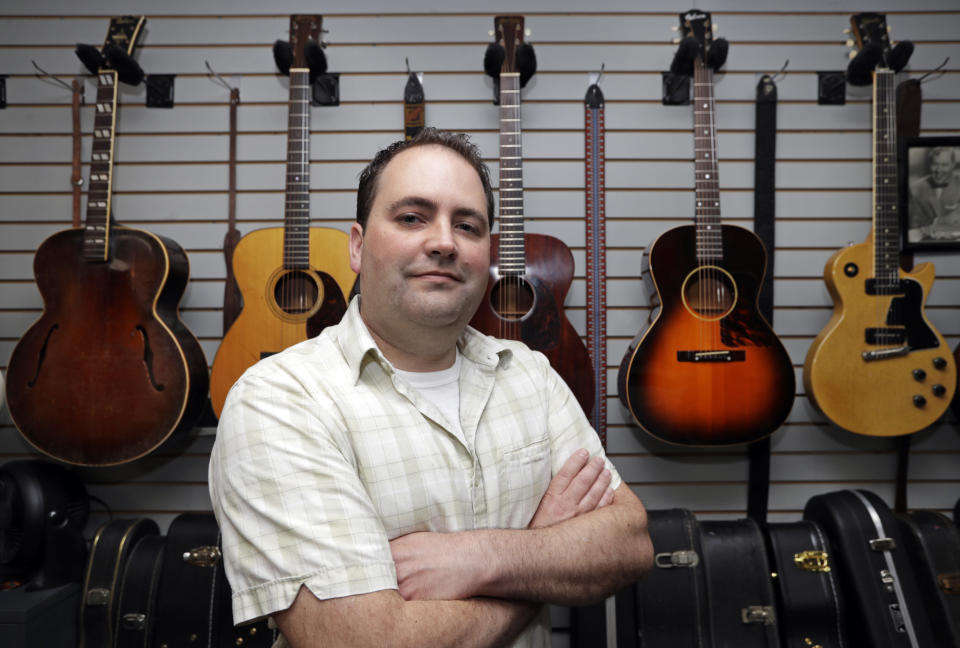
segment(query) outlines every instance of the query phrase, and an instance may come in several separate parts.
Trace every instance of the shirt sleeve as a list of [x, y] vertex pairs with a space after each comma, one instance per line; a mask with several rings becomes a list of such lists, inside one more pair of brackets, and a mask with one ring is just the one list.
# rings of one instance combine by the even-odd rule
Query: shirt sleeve
[[587, 449], [591, 456], [602, 456], [612, 477], [610, 487], [616, 489], [621, 484], [622, 480], [616, 468], [606, 455], [597, 432], [593, 428], [572, 391], [563, 379], [550, 365], [545, 356], [539, 354], [542, 360], [542, 367], [545, 374], [544, 380], [547, 387], [549, 426], [551, 433], [552, 474], [555, 475], [575, 451], [581, 448]]
[[294, 373], [273, 362], [269, 368], [249, 371], [230, 391], [221, 416], [209, 468], [209, 485], [213, 508], [221, 528], [225, 568], [233, 593], [234, 621], [239, 623], [265, 616], [291, 606], [302, 584], [321, 600], [397, 588], [396, 575], [387, 537], [359, 475], [345, 427], [336, 417], [336, 404], [307, 393]]

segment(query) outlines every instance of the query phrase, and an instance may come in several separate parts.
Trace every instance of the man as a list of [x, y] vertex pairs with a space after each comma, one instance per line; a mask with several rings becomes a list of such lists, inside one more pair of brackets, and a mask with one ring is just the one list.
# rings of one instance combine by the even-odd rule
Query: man
[[909, 236], [910, 240], [917, 240], [921, 238], [952, 239], [960, 237], [960, 184], [954, 174], [956, 162], [954, 148], [946, 147], [932, 147], [926, 155], [929, 174], [911, 184], [910, 191], [909, 215], [912, 226]]
[[210, 495], [222, 529], [225, 564], [234, 593], [234, 619], [240, 622], [271, 615], [283, 635], [282, 646], [550, 646], [549, 623], [543, 603], [578, 604], [597, 601], [641, 577], [653, 560], [644, 507], [608, 462], [576, 399], [543, 357], [520, 343], [489, 338], [467, 326], [485, 291], [489, 268], [493, 196], [479, 151], [463, 137], [425, 129], [417, 139], [381, 150], [360, 177], [356, 223], [350, 229], [350, 263], [359, 276], [360, 290], [340, 324], [251, 368], [231, 390], [224, 408], [210, 466]]

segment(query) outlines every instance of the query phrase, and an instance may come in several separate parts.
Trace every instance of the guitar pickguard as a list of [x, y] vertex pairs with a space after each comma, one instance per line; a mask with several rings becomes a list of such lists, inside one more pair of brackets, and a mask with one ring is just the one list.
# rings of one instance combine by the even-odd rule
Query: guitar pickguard
[[888, 326], [904, 327], [906, 331], [906, 344], [912, 350], [935, 348], [940, 345], [936, 334], [926, 322], [923, 316], [923, 286], [914, 280], [905, 277], [900, 284], [905, 288], [904, 295], [892, 298], [888, 311], [886, 322]]

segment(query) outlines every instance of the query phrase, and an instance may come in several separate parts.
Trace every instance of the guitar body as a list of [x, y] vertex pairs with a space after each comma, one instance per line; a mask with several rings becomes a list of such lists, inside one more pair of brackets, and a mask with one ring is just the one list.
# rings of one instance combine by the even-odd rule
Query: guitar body
[[178, 431], [189, 429], [196, 421], [204, 404], [208, 385], [206, 362], [199, 344], [179, 318], [178, 306], [188, 280], [189, 266], [185, 253], [176, 243], [141, 230], [117, 226], [111, 228], [109, 262], [87, 262], [82, 258], [83, 229], [64, 230], [48, 238], [38, 249], [34, 263], [35, 277], [45, 304], [44, 312], [19, 341], [8, 364], [7, 399], [12, 419], [26, 440], [46, 455], [72, 464], [104, 466], [134, 460], [157, 448]]
[[[666, 442], [689, 445], [721, 445], [754, 441], [773, 433], [789, 414], [795, 395], [795, 376], [789, 355], [757, 308], [757, 297], [765, 270], [765, 253], [762, 243], [750, 230], [722, 224], [723, 258], [716, 266], [701, 266], [696, 259], [696, 229], [693, 224], [669, 229], [652, 244], [649, 255], [650, 276], [662, 304], [657, 316], [635, 347], [628, 351], [620, 370], [621, 398], [639, 425], [652, 435]], [[698, 301], [711, 292], [723, 296], [720, 309], [707, 309]]]
[[567, 319], [563, 310], [563, 304], [573, 278], [574, 262], [569, 248], [556, 237], [538, 234], [524, 234], [527, 273], [522, 277], [522, 285], [518, 291], [521, 303], [527, 304], [523, 314], [510, 312], [499, 304], [501, 291], [510, 290], [516, 279], [500, 275], [499, 250], [499, 235], [493, 234], [491, 242], [491, 257], [490, 278], [485, 296], [471, 322], [472, 327], [496, 337], [521, 340], [533, 349], [543, 353], [572, 390], [586, 415], [590, 416], [594, 403], [593, 374], [587, 349], [576, 330]]
[[[276, 227], [252, 231], [241, 238], [233, 253], [233, 272], [243, 299], [243, 306], [239, 315], [225, 335], [215, 357], [211, 373], [210, 388], [211, 402], [215, 413], [219, 416], [229, 390], [245, 370], [263, 358], [316, 335], [325, 327], [339, 322], [347, 307], [346, 295], [350, 292], [355, 276], [349, 265], [348, 235], [340, 230], [318, 227], [309, 227], [310, 271], [285, 270], [283, 266], [284, 228]], [[282, 307], [284, 289], [297, 291], [296, 280], [304, 280], [308, 288], [316, 287], [299, 307]]]
[[[956, 366], [944, 339], [926, 319], [923, 306], [934, 279], [934, 267], [928, 263], [919, 264], [912, 273], [899, 272], [907, 289], [902, 295], [868, 295], [865, 291], [865, 282], [873, 265], [873, 236], [865, 242], [839, 250], [827, 262], [824, 273], [826, 285], [834, 303], [833, 316], [815, 339], [808, 351], [804, 367], [804, 384], [807, 395], [819, 410], [836, 424], [852, 432], [872, 436], [893, 436], [916, 432], [930, 425], [944, 413], [956, 388]], [[862, 352], [884, 348], [866, 343], [865, 330], [882, 325], [905, 327], [909, 353], [868, 361], [864, 360]], [[943, 385], [944, 394], [938, 396], [934, 392], [934, 385]], [[920, 406], [914, 403], [914, 396], [922, 396], [925, 402]], [[914, 370], [922, 370], [923, 379], [915, 377]]]

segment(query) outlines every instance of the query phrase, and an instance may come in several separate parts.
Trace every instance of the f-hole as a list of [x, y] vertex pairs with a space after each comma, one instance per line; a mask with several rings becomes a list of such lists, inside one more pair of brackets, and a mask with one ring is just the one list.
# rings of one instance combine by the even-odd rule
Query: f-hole
[[42, 346], [38, 354], [37, 363], [34, 376], [31, 380], [27, 382], [27, 387], [32, 388], [35, 386], [38, 379], [41, 368], [44, 363], [48, 345], [53, 332], [59, 328], [59, 324], [54, 324], [49, 330], [45, 338]]
[[321, 289], [315, 277], [311, 273], [299, 270], [287, 271], [274, 283], [273, 298], [279, 309], [287, 315], [298, 316], [314, 312], [318, 307], [322, 294]]
[[682, 295], [684, 306], [696, 317], [707, 320], [720, 320], [732, 311], [737, 300], [737, 288], [732, 276], [725, 270], [717, 266], [701, 266], [686, 276], [682, 289]]
[[535, 293], [531, 285], [521, 277], [504, 277], [495, 283], [491, 291], [491, 307], [501, 318], [509, 320], [520, 320], [533, 309], [535, 300]]
[[139, 325], [135, 328], [141, 335], [144, 347], [143, 361], [151, 384], [155, 390], [159, 392], [164, 391], [165, 387], [157, 382], [155, 376], [153, 363], [154, 355], [150, 343], [148, 333], [144, 327]]

